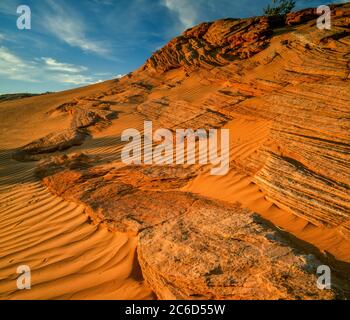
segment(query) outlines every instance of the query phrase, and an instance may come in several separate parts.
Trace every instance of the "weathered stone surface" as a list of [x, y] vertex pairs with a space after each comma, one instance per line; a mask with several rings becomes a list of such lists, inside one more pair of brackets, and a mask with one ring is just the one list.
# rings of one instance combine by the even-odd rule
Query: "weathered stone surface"
[[[174, 168], [167, 172], [162, 168], [162, 178], [157, 175], [158, 168], [137, 168], [126, 167], [118, 170], [105, 170], [97, 168], [75, 171], [48, 172], [44, 182], [51, 192], [71, 201], [80, 202], [87, 206], [87, 212], [94, 223], [104, 223], [110, 230], [140, 235], [138, 253], [143, 275], [159, 298], [164, 299], [329, 299], [336, 297], [337, 291], [322, 291], [317, 288], [316, 268], [321, 264], [311, 255], [305, 255], [290, 243], [277, 231], [271, 228], [256, 215], [238, 205], [230, 205], [187, 193], [175, 191], [181, 186], [181, 179], [187, 180], [192, 176]], [[80, 155], [77, 159], [84, 160]], [[46, 175], [42, 169], [42, 176]]]
[[13, 153], [13, 159], [20, 161], [36, 161], [41, 159], [51, 153], [63, 151], [68, 149], [73, 146], [81, 145], [89, 134], [89, 130], [104, 128], [110, 124], [110, 120], [117, 118], [117, 113], [110, 110], [110, 107], [108, 103], [94, 100], [82, 100], [68, 102], [48, 112], [48, 115], [52, 115], [56, 112], [63, 112], [72, 115], [70, 127], [59, 132], [54, 132], [23, 147]]
[[101, 123], [109, 124], [111, 119], [115, 119], [117, 117], [117, 113], [110, 110], [110, 106], [109, 103], [95, 99], [92, 98], [88, 99], [83, 99], [66, 103], [51, 111], [51, 113], [58, 112], [56, 111], [69, 113], [72, 117], [71, 126], [72, 129], [78, 129], [87, 128], [95, 125]]
[[[287, 23], [299, 25], [296, 29], [285, 27], [282, 34], [268, 39], [270, 46], [250, 59], [231, 61], [228, 66], [205, 71], [203, 67], [200, 71], [192, 73], [191, 77], [198, 79], [202, 88], [208, 87], [207, 92], [212, 92], [204, 97], [199, 96], [196, 102], [186, 98], [190, 79], [176, 85], [173, 90], [178, 94], [184, 86], [180, 102], [177, 95], [159, 100], [149, 100], [138, 106], [138, 110], [162, 126], [168, 124], [172, 127], [181, 126], [197, 128], [222, 126], [231, 119], [247, 118], [257, 122], [264, 120], [270, 122], [269, 132], [265, 140], [254, 153], [242, 158], [241, 149], [248, 148], [248, 144], [231, 153], [231, 165], [252, 176], [255, 182], [267, 195], [268, 199], [285, 209], [321, 227], [346, 229], [349, 225], [350, 215], [349, 195], [350, 191], [350, 124], [349, 120], [350, 82], [350, 34], [348, 30], [350, 20], [350, 4], [332, 7], [332, 29], [328, 31], [320, 30], [315, 26], [316, 20], [305, 25], [305, 21], [313, 20], [315, 9], [309, 9], [288, 15]], [[228, 38], [228, 29], [234, 35], [235, 26], [240, 24], [240, 20], [226, 20], [210, 24], [203, 24], [186, 32], [183, 37], [197, 37], [201, 42], [204, 38], [218, 46], [223, 45]], [[215, 90], [209, 90], [222, 82], [222, 88]], [[162, 65], [176, 65], [163, 60]], [[245, 39], [245, 44], [250, 48], [251, 42]], [[192, 84], [194, 93], [198, 87]], [[177, 68], [183, 67], [178, 63]]]
[[67, 129], [59, 132], [52, 133], [44, 137], [25, 146], [13, 154], [13, 158], [19, 161], [35, 161], [40, 159], [43, 155], [51, 153], [58, 151], [63, 151], [73, 146], [81, 145], [84, 141], [88, 134], [72, 129]]
[[181, 67], [191, 70], [199, 67], [212, 68], [217, 66], [226, 65], [231, 61], [238, 58], [247, 58], [259, 52], [265, 48], [269, 41], [269, 37], [272, 33], [269, 23], [269, 19], [264, 17], [259, 18], [243, 19], [231, 19], [221, 20], [211, 23], [204, 23], [198, 26], [185, 31], [182, 36], [178, 37], [171, 41], [163, 48], [155, 53], [147, 62], [144, 67], [144, 70], [166, 71]]
[[315, 8], [311, 8], [303, 10], [296, 12], [294, 12], [287, 14], [286, 20], [286, 24], [291, 26], [294, 25], [299, 25], [299, 24], [307, 22], [311, 20], [316, 20], [319, 16], [317, 13], [317, 9]]
[[81, 157], [75, 160], [60, 164], [56, 160], [55, 165], [51, 162], [43, 165], [38, 172], [44, 183], [52, 192], [68, 200], [83, 203], [87, 206], [89, 215], [95, 222], [106, 224], [111, 230], [136, 234], [142, 230], [158, 224], [185, 213], [198, 196], [176, 191], [194, 177], [194, 173], [189, 170], [185, 170], [181, 168], [159, 168], [155, 167], [145, 168], [126, 167], [112, 170], [108, 170], [97, 167], [83, 170], [80, 163], [80, 170], [70, 170], [72, 163], [76, 164]]
[[141, 233], [138, 250], [139, 259], [144, 275], [160, 299], [331, 299], [335, 292], [318, 290], [316, 283], [315, 271], [320, 263], [311, 255], [303, 255], [294, 248], [276, 231], [271, 228], [256, 215], [238, 206], [231, 206], [202, 199], [194, 203], [187, 213], [153, 228], [148, 229]]
[[[314, 21], [321, 16], [317, 13], [317, 8], [309, 8], [295, 12], [288, 13], [285, 20], [286, 24], [291, 26], [295, 25], [299, 25], [313, 20]], [[341, 4], [332, 4], [334, 5], [329, 5], [330, 10], [331, 8], [332, 16], [336, 17], [346, 16], [349, 13], [344, 10], [345, 6]]]

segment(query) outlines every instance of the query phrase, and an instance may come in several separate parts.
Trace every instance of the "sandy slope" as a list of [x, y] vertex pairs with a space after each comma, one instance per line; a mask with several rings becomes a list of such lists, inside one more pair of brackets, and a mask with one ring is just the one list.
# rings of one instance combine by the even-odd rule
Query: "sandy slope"
[[[11, 148], [41, 136], [43, 131], [57, 129], [66, 124], [65, 118], [60, 121], [43, 116], [42, 107], [52, 108], [56, 103], [70, 95], [79, 96], [92, 91], [84, 89], [43, 99], [32, 98], [18, 103], [14, 102], [1, 106], [1, 118], [7, 120], [4, 124], [5, 129], [11, 128], [11, 141], [6, 140], [7, 134], [1, 137], [1, 149], [9, 148], [9, 151], [2, 151], [0, 155], [0, 168], [1, 172], [0, 193], [0, 295], [1, 299], [148, 299], [153, 297], [151, 290], [144, 285], [135, 257], [137, 239], [121, 234], [110, 233], [105, 228], [90, 224], [83, 206], [65, 201], [52, 195], [48, 191], [34, 175], [35, 163], [19, 163], [11, 159]], [[16, 287], [17, 267], [24, 264], [31, 266], [33, 290], [18, 291]], [[109, 140], [105, 143], [98, 140], [85, 145], [93, 154], [105, 154], [113, 143]], [[19, 108], [23, 109], [29, 106], [40, 105], [41, 109], [29, 108], [23, 112], [16, 112], [16, 117], [11, 117], [7, 114]], [[45, 117], [46, 126], [35, 126], [35, 121], [40, 122], [40, 117]], [[15, 124], [21, 122], [21, 116], [25, 119], [21, 128]], [[104, 88], [109, 86], [104, 83]], [[102, 90], [96, 87], [92, 89]]]

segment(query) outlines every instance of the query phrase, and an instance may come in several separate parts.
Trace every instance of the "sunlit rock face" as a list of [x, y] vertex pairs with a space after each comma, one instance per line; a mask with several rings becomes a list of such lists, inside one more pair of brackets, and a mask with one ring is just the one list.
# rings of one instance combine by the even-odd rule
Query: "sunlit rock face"
[[[210, 108], [206, 113], [214, 109], [219, 112], [222, 121], [226, 122], [227, 118], [240, 117], [269, 121], [270, 129], [265, 141], [254, 154], [242, 158], [232, 153], [232, 158], [236, 165], [250, 174], [271, 200], [316, 225], [339, 228], [339, 232], [349, 233], [350, 205], [349, 199], [350, 165], [349, 148], [350, 134], [349, 110], [350, 88], [349, 52], [350, 36], [349, 28], [350, 18], [350, 8], [348, 4], [341, 6], [333, 6], [332, 30], [319, 30], [316, 26], [317, 13], [315, 8], [289, 14], [286, 18], [285, 26], [279, 26], [276, 30], [267, 18], [257, 18], [241, 20], [222, 20], [211, 23], [204, 23], [187, 31], [180, 37], [175, 39], [153, 55], [143, 68], [164, 71], [176, 68], [191, 69], [209, 69], [207, 79], [216, 78], [216, 83], [224, 83], [227, 89], [214, 91], [206, 99], [202, 99], [203, 105]], [[155, 116], [154, 106], [149, 103], [144, 107], [146, 115], [155, 118], [162, 118], [171, 105], [168, 100], [166, 105], [157, 108], [162, 116]], [[192, 107], [178, 105], [180, 115], [186, 107], [194, 112]], [[214, 122], [212, 116], [209, 122]]]
[[[332, 7], [332, 30], [319, 30], [316, 25], [317, 13], [312, 9], [290, 14], [284, 19], [260, 17], [245, 19], [228, 19], [202, 24], [186, 31], [157, 52], [137, 71], [117, 81], [110, 87], [98, 93], [74, 100], [53, 109], [50, 114], [63, 114], [70, 117], [70, 127], [57, 133], [52, 133], [18, 150], [15, 156], [41, 161], [37, 173], [51, 193], [84, 206], [93, 223], [105, 226], [112, 232], [120, 232], [137, 237], [139, 262], [145, 279], [159, 299], [327, 299], [349, 296], [350, 226], [350, 4]], [[125, 166], [120, 160], [121, 141], [119, 128], [142, 127], [145, 120], [153, 122], [154, 129], [201, 128], [230, 128], [230, 173], [223, 177], [212, 178], [206, 166]], [[320, 291], [316, 285], [316, 269], [324, 259], [329, 263], [336, 259], [344, 263], [341, 267], [346, 276], [341, 281], [334, 277], [337, 287], [332, 291]], [[82, 145], [76, 154], [50, 156], [54, 153], [65, 151], [76, 144]], [[103, 136], [104, 129], [112, 131], [115, 136]], [[270, 219], [280, 230], [265, 221]], [[84, 148], [85, 138], [90, 148]]]
[[335, 297], [333, 291], [320, 291], [315, 284], [316, 278], [314, 272], [320, 263], [311, 256], [301, 255], [276, 231], [271, 228], [257, 216], [248, 211], [237, 206], [228, 206], [222, 203], [216, 203], [206, 200], [202, 200], [193, 204], [186, 213], [161, 225], [147, 230], [141, 233], [138, 250], [139, 260], [145, 276], [160, 299], [319, 299], [331, 299]]
[[169, 42], [166, 46], [155, 53], [147, 62], [144, 67], [145, 70], [167, 71], [181, 67], [187, 70], [192, 70], [199, 67], [209, 69], [218, 66], [226, 65], [236, 59], [243, 59], [248, 57], [263, 50], [267, 45], [272, 32], [268, 18], [264, 17], [244, 19], [227, 19], [209, 23], [203, 23], [186, 31], [180, 36]]

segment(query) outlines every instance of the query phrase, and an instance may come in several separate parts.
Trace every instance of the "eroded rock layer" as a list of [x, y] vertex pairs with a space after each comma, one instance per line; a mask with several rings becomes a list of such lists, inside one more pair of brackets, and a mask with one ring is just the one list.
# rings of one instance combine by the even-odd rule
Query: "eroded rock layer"
[[46, 157], [52, 153], [66, 150], [74, 146], [81, 145], [89, 135], [91, 131], [104, 128], [110, 124], [110, 120], [117, 118], [117, 113], [110, 110], [110, 106], [107, 102], [102, 102], [97, 99], [92, 99], [74, 101], [63, 104], [47, 113], [50, 115], [57, 113], [67, 113], [71, 116], [70, 127], [47, 135], [20, 148], [13, 153], [13, 158], [19, 161], [36, 161]]
[[176, 38], [170, 42], [152, 56], [144, 66], [145, 70], [154, 69], [158, 71], [167, 71], [181, 67], [190, 70], [197, 67], [206, 67], [210, 68], [227, 64], [231, 61], [238, 58], [246, 58], [264, 49], [272, 32], [270, 25], [269, 19], [265, 17], [260, 18], [242, 19], [231, 19], [221, 20], [211, 23], [203, 23], [198, 26], [185, 31], [182, 36]]
[[[118, 170], [87, 169], [78, 171], [64, 170], [44, 178], [44, 183], [51, 191], [67, 200], [83, 203], [87, 206], [90, 218], [96, 223], [102, 223], [111, 230], [139, 235], [138, 258], [145, 277], [159, 299], [331, 299], [344, 296], [342, 290], [324, 291], [317, 288], [316, 270], [321, 263], [312, 255], [305, 255], [295, 247], [279, 232], [271, 227], [255, 214], [237, 204], [233, 205], [207, 199], [193, 194], [175, 191], [178, 187], [193, 176], [176, 167], [172, 169], [162, 168], [162, 178], [157, 175], [158, 168], [138, 169], [126, 167]], [[65, 163], [69, 165], [85, 158], [81, 155]], [[39, 174], [47, 175], [43, 167]]]
[[[350, 93], [350, 34], [348, 30], [350, 21], [350, 7], [349, 4], [338, 7], [333, 7], [332, 30], [319, 30], [315, 24], [315, 10], [306, 10], [288, 15], [286, 24], [297, 26], [296, 30], [285, 26], [274, 31], [275, 36], [269, 39], [270, 46], [250, 59], [231, 62], [228, 66], [220, 68], [212, 68], [210, 73], [201, 72], [201, 86], [216, 86], [221, 82], [222, 88], [215, 90], [210, 94], [195, 101], [188, 101], [185, 94], [179, 95], [181, 102], [175, 102], [152, 100], [140, 105], [139, 109], [152, 119], [169, 123], [167, 109], [177, 110], [181, 119], [172, 116], [172, 125], [188, 125], [192, 127], [215, 127], [221, 120], [221, 126], [230, 120], [243, 117], [258, 121], [267, 120], [270, 127], [268, 136], [256, 152], [243, 158], [239, 154], [232, 152], [231, 157], [232, 165], [249, 174], [273, 202], [293, 213], [306, 219], [315, 225], [331, 228], [339, 228], [340, 232], [348, 233], [350, 214], [349, 192], [350, 188], [350, 133], [349, 109]], [[193, 29], [198, 37], [205, 37], [209, 25], [201, 25]], [[216, 36], [223, 42], [230, 37], [225, 33], [220, 33]], [[186, 113], [187, 119], [180, 114], [187, 109], [192, 111]], [[226, 28], [226, 23], [218, 22], [222, 28]], [[164, 65], [172, 65], [171, 62], [164, 61]], [[180, 94], [180, 83], [176, 91]]]
[[315, 271], [320, 263], [312, 256], [302, 255], [288, 244], [278, 232], [269, 227], [257, 216], [237, 206], [231, 206], [206, 200], [202, 200], [193, 204], [187, 213], [156, 227], [142, 232], [138, 249], [139, 261], [144, 271], [144, 275], [160, 299], [327, 299], [332, 298], [332, 293], [318, 290], [315, 286]]
[[[350, 227], [350, 3], [332, 7], [332, 30], [318, 30], [315, 10], [307, 9], [277, 20], [264, 18], [229, 19], [203, 24], [186, 31], [152, 56], [143, 67], [118, 81], [108, 90], [66, 103], [53, 109], [48, 116], [70, 113], [70, 127], [58, 134], [53, 133], [22, 148], [15, 155], [34, 160], [45, 158], [38, 167], [37, 174], [51, 192], [67, 200], [82, 203], [93, 222], [105, 225], [111, 230], [139, 236], [139, 259], [145, 279], [160, 298], [237, 299], [317, 299], [349, 296]], [[152, 120], [154, 129], [225, 128], [230, 129], [230, 173], [224, 177], [211, 177], [209, 166], [127, 166], [121, 163], [120, 154], [121, 149], [120, 132], [124, 121], [142, 132], [143, 120]], [[315, 269], [322, 262], [310, 255], [311, 251], [329, 263], [335, 259], [342, 261], [342, 281], [335, 280], [335, 291], [319, 291], [316, 286]], [[290, 242], [285, 235], [265, 223], [258, 215], [270, 218], [280, 227], [312, 245], [301, 248], [299, 241]], [[89, 134], [88, 147], [73, 148], [73, 154], [66, 150], [76, 144], [77, 133]], [[65, 150], [66, 154], [47, 158], [48, 153]], [[114, 135], [96, 136], [97, 132], [110, 129]], [[76, 152], [76, 148], [93, 154], [96, 148], [96, 156]]]

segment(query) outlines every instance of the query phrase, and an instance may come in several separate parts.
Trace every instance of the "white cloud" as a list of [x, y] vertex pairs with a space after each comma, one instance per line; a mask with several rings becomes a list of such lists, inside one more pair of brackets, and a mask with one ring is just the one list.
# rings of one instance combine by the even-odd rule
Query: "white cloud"
[[17, 80], [29, 82], [37, 82], [33, 77], [33, 71], [35, 68], [31, 62], [27, 62], [10, 52], [6, 47], [0, 47], [0, 75], [4, 76], [9, 79], [13, 80]]
[[87, 27], [83, 20], [79, 16], [76, 12], [72, 12], [72, 8], [64, 7], [51, 0], [47, 0], [50, 10], [42, 15], [45, 17], [42, 22], [44, 28], [49, 32], [72, 47], [76, 47], [81, 49], [86, 52], [91, 52], [103, 56], [109, 55], [109, 51], [107, 47], [107, 44], [100, 41], [95, 41], [88, 38], [86, 34], [87, 32]]
[[78, 73], [83, 72], [88, 70], [89, 69], [83, 66], [78, 66], [71, 64], [63, 63], [59, 62], [52, 58], [46, 57], [42, 57], [41, 59], [44, 63], [47, 69], [52, 71], [56, 71], [72, 73]]
[[25, 60], [11, 52], [8, 48], [1, 46], [0, 49], [0, 76], [6, 79], [28, 82], [34, 82], [41, 83], [50, 81], [64, 84], [83, 85], [95, 83], [99, 79], [94, 75], [86, 74], [88, 68], [71, 64], [61, 62], [49, 57], [31, 60]]
[[170, 10], [177, 14], [180, 21], [183, 27], [188, 28], [194, 26], [198, 17], [197, 16], [196, 10], [194, 6], [193, 5], [192, 1], [184, 0], [162, 0], [164, 5]]
[[56, 81], [57, 81], [64, 84], [83, 85], [91, 84], [96, 83], [96, 81], [93, 77], [79, 74], [67, 74], [59, 73], [61, 74], [56, 74], [55, 77]]

